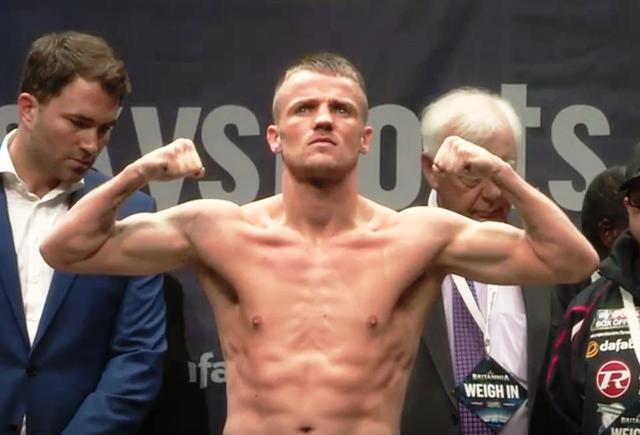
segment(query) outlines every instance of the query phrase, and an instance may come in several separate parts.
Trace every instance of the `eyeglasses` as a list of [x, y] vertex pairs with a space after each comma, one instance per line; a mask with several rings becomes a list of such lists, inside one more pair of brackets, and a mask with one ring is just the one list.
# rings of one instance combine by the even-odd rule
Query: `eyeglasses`
[[640, 210], [640, 190], [631, 190], [626, 193], [626, 197], [629, 203], [629, 205], [635, 208], [639, 208]]

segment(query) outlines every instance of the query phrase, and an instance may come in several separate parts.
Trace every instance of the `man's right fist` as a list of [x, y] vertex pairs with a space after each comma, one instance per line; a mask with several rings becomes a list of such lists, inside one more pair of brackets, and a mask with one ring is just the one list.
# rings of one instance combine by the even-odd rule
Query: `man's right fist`
[[482, 147], [456, 136], [449, 136], [444, 140], [435, 156], [433, 165], [435, 174], [437, 175], [450, 173], [457, 176], [467, 184], [476, 184], [483, 179], [488, 178], [499, 172], [502, 167], [508, 164], [498, 157]]
[[133, 164], [138, 171], [144, 176], [147, 181], [167, 181], [185, 177], [202, 178], [205, 171], [200, 158], [196, 151], [194, 143], [188, 139], [179, 138], [169, 144], [155, 150], [145, 155], [139, 159]]

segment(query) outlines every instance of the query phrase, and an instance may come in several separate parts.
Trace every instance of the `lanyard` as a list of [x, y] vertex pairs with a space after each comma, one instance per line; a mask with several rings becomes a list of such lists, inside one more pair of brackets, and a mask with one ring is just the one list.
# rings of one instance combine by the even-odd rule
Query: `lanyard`
[[639, 364], [640, 362], [640, 323], [634, 302], [633, 301], [633, 297], [627, 290], [620, 286], [620, 292], [623, 302], [624, 310], [633, 345], [634, 351]]
[[[483, 316], [468, 284], [465, 278], [463, 278], [457, 275], [451, 274], [450, 276], [454, 285], [454, 292], [456, 287], [464, 303], [483, 335], [485, 351], [488, 357], [490, 354], [490, 343], [489, 324], [491, 315], [494, 307], [497, 294], [496, 287], [489, 285], [487, 286], [489, 303], [487, 308], [486, 317]], [[640, 328], [638, 332], [640, 333]]]

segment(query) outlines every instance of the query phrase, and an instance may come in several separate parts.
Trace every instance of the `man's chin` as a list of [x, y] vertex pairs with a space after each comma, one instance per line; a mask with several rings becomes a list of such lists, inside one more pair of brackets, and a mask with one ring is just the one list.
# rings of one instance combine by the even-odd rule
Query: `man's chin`
[[64, 163], [66, 163], [65, 167], [70, 175], [71, 177], [74, 174], [80, 174], [80, 177], [89, 170], [93, 163], [93, 161], [89, 162], [82, 162], [74, 159], [70, 159]]
[[60, 174], [61, 183], [69, 185], [78, 182], [82, 180], [88, 170], [88, 169], [74, 168], [70, 169], [63, 174]]
[[507, 222], [507, 214], [500, 212], [474, 212], [472, 216], [474, 220], [485, 222], [485, 221], [490, 222]]
[[289, 169], [296, 178], [305, 179], [310, 179], [319, 181], [334, 182], [344, 179], [349, 173], [351, 171], [355, 169], [355, 164], [351, 165], [342, 165], [338, 164], [334, 161], [316, 161], [307, 163], [299, 166], [295, 165], [289, 166]]

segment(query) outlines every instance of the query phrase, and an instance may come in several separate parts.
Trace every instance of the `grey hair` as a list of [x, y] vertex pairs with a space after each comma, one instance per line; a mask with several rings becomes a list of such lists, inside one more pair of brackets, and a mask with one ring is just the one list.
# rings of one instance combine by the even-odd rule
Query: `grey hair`
[[488, 139], [499, 129], [505, 126], [505, 119], [514, 136], [514, 143], [517, 150], [522, 140], [522, 124], [510, 102], [500, 96], [485, 89], [470, 87], [465, 87], [452, 90], [441, 96], [423, 110], [421, 118], [421, 130], [424, 153], [434, 157], [445, 137], [454, 134], [474, 143], [480, 143]]

